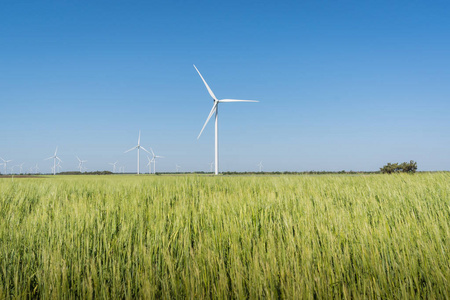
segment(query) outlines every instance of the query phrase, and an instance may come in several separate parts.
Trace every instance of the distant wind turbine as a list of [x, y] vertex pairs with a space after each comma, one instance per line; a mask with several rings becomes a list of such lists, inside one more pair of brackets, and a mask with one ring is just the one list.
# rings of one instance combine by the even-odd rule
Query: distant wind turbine
[[156, 174], [156, 158], [165, 158], [162, 156], [155, 155], [155, 154], [152, 149], [153, 148], [150, 148], [152, 156], [152, 160], [154, 165], [153, 170], [154, 174]]
[[218, 137], [218, 107], [219, 103], [240, 102], [258, 102], [260, 101], [250, 100], [225, 99], [218, 100], [212, 91], [195, 65], [194, 66], [194, 67], [198, 73], [207, 89], [211, 97], [213, 98], [214, 102], [213, 106], [207, 119], [200, 133], [197, 138], [198, 139], [199, 139], [203, 131], [213, 114], [215, 113], [215, 175], [218, 175], [219, 171]]
[[62, 160], [57, 156], [57, 152], [58, 148], [57, 146], [54, 154], [54, 155], [45, 159], [46, 160], [52, 159], [53, 157], [54, 162], [52, 170], [54, 176], [55, 174], [56, 176], [56, 161], [62, 162]]
[[108, 163], [113, 166], [113, 173], [117, 172], [116, 171], [116, 164], [119, 162], [117, 161], [113, 163]]
[[212, 174], [213, 170], [214, 162], [210, 162], [212, 163], [209, 163], [210, 167], [210, 171]]
[[125, 153], [126, 153], [135, 149], [137, 149], [137, 174], [140, 174], [139, 163], [139, 159], [140, 157], [139, 152], [141, 148], [145, 151], [150, 154], [150, 152], [145, 149], [145, 148], [140, 145], [140, 130], [139, 133], [138, 142], [137, 146], [134, 147], [124, 152]]
[[262, 168], [263, 166], [262, 161], [257, 165], [259, 168], [259, 172], [262, 172]]
[[177, 174], [178, 173], [180, 168], [181, 168], [181, 166], [177, 164], [175, 164], [176, 170]]
[[20, 172], [19, 170], [19, 174], [22, 174], [24, 162], [18, 165]]
[[7, 163], [13, 161], [11, 160], [6, 160], [0, 157], [0, 158], [3, 162], [5, 175], [7, 174]]
[[80, 173], [82, 173], [83, 165], [86, 161], [87, 163], [87, 160], [81, 160], [77, 155], [76, 157], [79, 162], [78, 167], [80, 171]]
[[151, 174], [151, 165], [153, 161], [153, 159], [150, 159], [148, 155], [147, 154], [147, 158], [148, 162], [147, 165], [149, 168], [149, 174]]

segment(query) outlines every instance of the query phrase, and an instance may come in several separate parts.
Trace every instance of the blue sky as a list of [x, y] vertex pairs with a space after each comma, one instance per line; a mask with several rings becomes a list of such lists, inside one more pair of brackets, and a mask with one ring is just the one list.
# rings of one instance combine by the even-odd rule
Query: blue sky
[[347, 170], [376, 170], [387, 162], [417, 161], [420, 170], [450, 170], [450, 23], [448, 2], [438, 1], [222, 1], [1, 1], [0, 6], [0, 157], [14, 160], [11, 165], [24, 163], [25, 170], [38, 163], [42, 172], [49, 172], [51, 163], [42, 159], [52, 155], [57, 145], [64, 170], [74, 170], [77, 165], [76, 154], [87, 161], [88, 170], [110, 170], [108, 162], [119, 161], [118, 166], [126, 166], [126, 171], [136, 171], [136, 154], [123, 152], [136, 144], [138, 131], [142, 130], [142, 145], [166, 157], [158, 162], [158, 171], [174, 171], [176, 163], [185, 171], [208, 170], [214, 155], [214, 122], [209, 123], [200, 140], [196, 139], [213, 103], [192, 64], [196, 64], [218, 98], [256, 99], [259, 103], [227, 103], [220, 106], [219, 133], [221, 171], [254, 171], [261, 160], [266, 171]]

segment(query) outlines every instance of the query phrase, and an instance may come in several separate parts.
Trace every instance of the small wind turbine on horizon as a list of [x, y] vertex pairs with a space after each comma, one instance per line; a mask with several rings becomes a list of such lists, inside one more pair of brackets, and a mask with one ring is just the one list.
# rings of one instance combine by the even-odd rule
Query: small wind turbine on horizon
[[57, 156], [57, 152], [58, 148], [57, 146], [54, 154], [54, 155], [43, 160], [48, 160], [53, 158], [54, 162], [52, 170], [54, 176], [55, 174], [56, 176], [56, 166], [57, 166], [56, 162], [57, 160], [59, 161], [58, 164], [63, 161]]
[[[82, 173], [83, 165], [86, 161], [87, 163], [87, 160], [81, 160], [77, 155], [76, 157], [79, 162], [78, 167], [80, 171], [80, 173]], [[86, 169], [85, 166], [84, 168]]]
[[19, 174], [22, 174], [24, 162], [18, 165], [20, 172], [19, 170]]
[[7, 164], [8, 162], [12, 162], [12, 160], [6, 160], [0, 157], [0, 158], [3, 162], [5, 175], [7, 174]]
[[213, 170], [214, 162], [210, 162], [212, 163], [209, 163], [210, 167], [210, 171], [212, 174]]
[[137, 174], [140, 174], [140, 168], [139, 170], [140, 163], [139, 165], [140, 154], [140, 150], [142, 147], [142, 151], [143, 150], [150, 154], [150, 152], [145, 149], [145, 148], [140, 145], [140, 130], [139, 132], [138, 142], [137, 146], [134, 147], [124, 152], [125, 153], [126, 153], [135, 149], [137, 149]]
[[263, 166], [262, 161], [257, 165], [259, 168], [259, 172], [262, 172], [262, 168]]
[[153, 170], [154, 174], [156, 174], [156, 158], [165, 158], [162, 156], [155, 155], [155, 154], [152, 149], [152, 148], [149, 149], [151, 150], [153, 165], [154, 163]]
[[116, 171], [116, 164], [119, 162], [117, 161], [113, 163], [108, 163], [113, 166], [113, 173], [117, 172]]
[[260, 101], [252, 100], [246, 100], [228, 99], [224, 99], [218, 100], [212, 91], [195, 65], [194, 66], [194, 67], [198, 73], [207, 89], [211, 97], [213, 98], [214, 102], [213, 106], [205, 123], [200, 133], [197, 138], [198, 139], [199, 139], [203, 131], [213, 114], [215, 113], [215, 175], [218, 175], [219, 171], [218, 137], [218, 107], [219, 103], [242, 102], [258, 102]]
[[181, 166], [177, 164], [175, 164], [176, 170], [177, 174], [178, 173], [180, 168], [181, 168]]

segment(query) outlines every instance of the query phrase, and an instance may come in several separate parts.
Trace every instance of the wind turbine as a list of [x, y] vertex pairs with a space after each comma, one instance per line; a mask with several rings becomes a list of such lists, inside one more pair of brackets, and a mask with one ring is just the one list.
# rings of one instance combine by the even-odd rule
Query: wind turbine
[[7, 174], [7, 163], [13, 161], [11, 160], [4, 160], [4, 159], [0, 157], [0, 158], [3, 162], [5, 175]]
[[148, 155], [147, 156], [148, 161], [147, 165], [149, 168], [149, 174], [151, 174], [151, 165], [153, 161], [153, 159], [150, 159]]
[[210, 162], [212, 163], [209, 163], [210, 167], [210, 172], [212, 173], [213, 172], [213, 168], [214, 162]]
[[139, 152], [141, 148], [145, 151], [150, 154], [150, 152], [145, 149], [145, 148], [140, 145], [140, 130], [139, 133], [138, 142], [137, 146], [134, 147], [124, 152], [125, 153], [126, 153], [132, 150], [137, 149], [137, 174], [140, 174], [139, 167], [139, 160], [140, 156], [139, 153], [141, 152]]
[[113, 166], [113, 173], [117, 172], [116, 171], [116, 164], [119, 162], [117, 161], [113, 163], [108, 163]]
[[56, 160], [59, 160], [57, 161], [62, 162], [62, 160], [58, 157], [57, 156], [57, 152], [58, 148], [57, 146], [54, 154], [54, 155], [43, 160], [48, 160], [53, 158], [54, 162], [52, 170], [53, 171], [53, 175], [56, 175]]
[[155, 175], [156, 173], [156, 158], [165, 158], [162, 156], [155, 155], [155, 154], [152, 149], [153, 148], [150, 148], [152, 156], [152, 160], [154, 165], [153, 170]]
[[260, 101], [250, 100], [225, 99], [218, 100], [212, 91], [195, 65], [194, 66], [194, 67], [198, 73], [206, 87], [211, 97], [213, 98], [214, 102], [213, 106], [207, 119], [200, 133], [197, 138], [198, 139], [199, 139], [203, 131], [213, 114], [215, 113], [215, 175], [218, 175], [219, 171], [218, 144], [218, 107], [219, 103], [240, 102], [258, 102]]
[[20, 169], [19, 174], [22, 174], [24, 162], [22, 164], [18, 165], [19, 169]]
[[56, 165], [58, 173], [59, 172], [60, 172], [62, 168], [61, 163], [60, 165], [61, 161], [58, 161], [57, 165]]
[[83, 163], [87, 162], [87, 160], [82, 160], [77, 156], [75, 157], [78, 159], [79, 163], [78, 168], [80, 169], [80, 173], [82, 173], [83, 165]]
[[36, 164], [35, 169], [36, 175], [38, 173], [39, 169], [37, 162]]
[[263, 168], [262, 161], [257, 165], [259, 168], [259, 172], [262, 172], [262, 166]]
[[178, 173], [180, 168], [181, 168], [181, 166], [177, 164], [175, 164], [176, 170], [177, 174]]

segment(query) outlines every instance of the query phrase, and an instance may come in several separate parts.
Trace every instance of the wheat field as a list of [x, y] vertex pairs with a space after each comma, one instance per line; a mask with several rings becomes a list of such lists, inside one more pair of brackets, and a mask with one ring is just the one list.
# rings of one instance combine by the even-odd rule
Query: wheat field
[[402, 174], [390, 175], [254, 176], [132, 176], [61, 176], [19, 179], [0, 179], [0, 298], [115, 298], [273, 298], [306, 299], [329, 298], [433, 298], [444, 299], [450, 297], [450, 173], [422, 173], [413, 175]]

